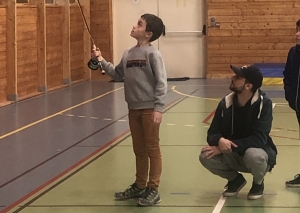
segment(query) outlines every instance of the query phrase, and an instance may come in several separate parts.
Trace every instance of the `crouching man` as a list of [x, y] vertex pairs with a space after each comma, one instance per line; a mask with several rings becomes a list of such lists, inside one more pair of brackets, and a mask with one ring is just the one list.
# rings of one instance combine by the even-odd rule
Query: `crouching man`
[[207, 133], [207, 139], [208, 145], [202, 149], [199, 159], [203, 166], [212, 173], [228, 180], [223, 196], [228, 197], [235, 196], [242, 188], [246, 184], [246, 180], [241, 173], [251, 173], [253, 177], [252, 187], [249, 192], [247, 198], [252, 200], [257, 199], [263, 196], [264, 186], [264, 178], [267, 172], [271, 170], [276, 163], [277, 150], [269, 134], [271, 130], [272, 122], [272, 111], [273, 109], [272, 102], [260, 88], [262, 84], [263, 78], [262, 74], [258, 68], [252, 65], [244, 66], [240, 68], [230, 65], [231, 68], [235, 74], [232, 78], [231, 84], [229, 88], [232, 92], [222, 99], [219, 103], [210, 127]]

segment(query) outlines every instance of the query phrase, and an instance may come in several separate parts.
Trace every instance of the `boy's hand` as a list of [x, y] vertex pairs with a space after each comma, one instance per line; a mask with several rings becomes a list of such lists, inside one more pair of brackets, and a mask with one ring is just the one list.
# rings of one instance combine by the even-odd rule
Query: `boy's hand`
[[92, 58], [96, 58], [100, 61], [104, 60], [103, 59], [100, 49], [97, 47], [95, 46], [97, 45], [93, 45], [92, 53], [91, 56]]
[[154, 123], [159, 124], [161, 123], [162, 119], [162, 113], [157, 111], [154, 111], [153, 114], [153, 119]]

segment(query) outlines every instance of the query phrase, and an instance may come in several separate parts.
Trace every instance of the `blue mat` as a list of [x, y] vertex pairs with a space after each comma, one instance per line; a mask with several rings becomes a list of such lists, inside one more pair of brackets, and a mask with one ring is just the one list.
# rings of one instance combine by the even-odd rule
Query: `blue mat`
[[283, 72], [285, 67], [285, 63], [255, 63], [254, 65], [258, 67], [261, 71], [264, 77], [278, 77], [282, 78], [283, 76]]
[[264, 77], [263, 81], [263, 85], [282, 85], [283, 83], [283, 72], [285, 67], [285, 63], [256, 63], [252, 65], [254, 65], [258, 67], [261, 71]]

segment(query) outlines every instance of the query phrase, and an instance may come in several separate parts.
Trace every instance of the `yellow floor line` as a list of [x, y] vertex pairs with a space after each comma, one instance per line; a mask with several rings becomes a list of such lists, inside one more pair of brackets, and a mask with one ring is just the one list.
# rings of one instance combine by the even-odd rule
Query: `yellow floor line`
[[[171, 89], [176, 93], [180, 95], [182, 95], [188, 97], [200, 99], [209, 100], [216, 101], [220, 101], [221, 99], [222, 98], [216, 99], [218, 98], [206, 98], [198, 96], [189, 95], [178, 91], [176, 88], [176, 86], [172, 86], [172, 88]], [[282, 107], [290, 107], [286, 104], [288, 103], [273, 103], [273, 105], [276, 105]]]
[[10, 132], [1, 136], [0, 135], [0, 139], [2, 139], [16, 133], [28, 128], [42, 122], [58, 115], [65, 112], [75, 108], [83, 105], [90, 102], [105, 96], [109, 94], [117, 91], [121, 89], [123, 89], [123, 87], [120, 87], [120, 88], [113, 90], [96, 97], [78, 104], [66, 109], [51, 115], [37, 121], [29, 124], [20, 128]]
[[207, 100], [220, 101], [220, 99], [206, 98], [201, 97], [197, 96], [190, 95], [180, 92], [177, 90], [176, 91], [176, 86], [173, 86], [171, 89], [176, 93], [181, 95], [193, 98], [203, 99]]

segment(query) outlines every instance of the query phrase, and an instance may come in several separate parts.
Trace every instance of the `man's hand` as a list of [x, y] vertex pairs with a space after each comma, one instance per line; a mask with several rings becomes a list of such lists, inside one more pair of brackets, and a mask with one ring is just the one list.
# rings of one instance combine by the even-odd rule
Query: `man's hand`
[[223, 138], [220, 138], [218, 145], [218, 147], [222, 153], [231, 153], [232, 151], [231, 147], [234, 146], [232, 147], [236, 147], [238, 146], [231, 141], [222, 137]]
[[215, 156], [216, 155], [221, 154], [221, 152], [219, 148], [217, 147], [219, 146], [207, 146], [203, 148], [201, 152], [201, 153], [205, 153], [204, 154], [207, 159], [209, 159]]
[[103, 59], [100, 49], [97, 47], [95, 46], [97, 45], [93, 45], [93, 47], [91, 56], [92, 58], [96, 58], [99, 60], [97, 61], [102, 61]]
[[162, 120], [162, 113], [157, 111], [154, 111], [153, 114], [153, 122], [157, 124], [160, 124]]

